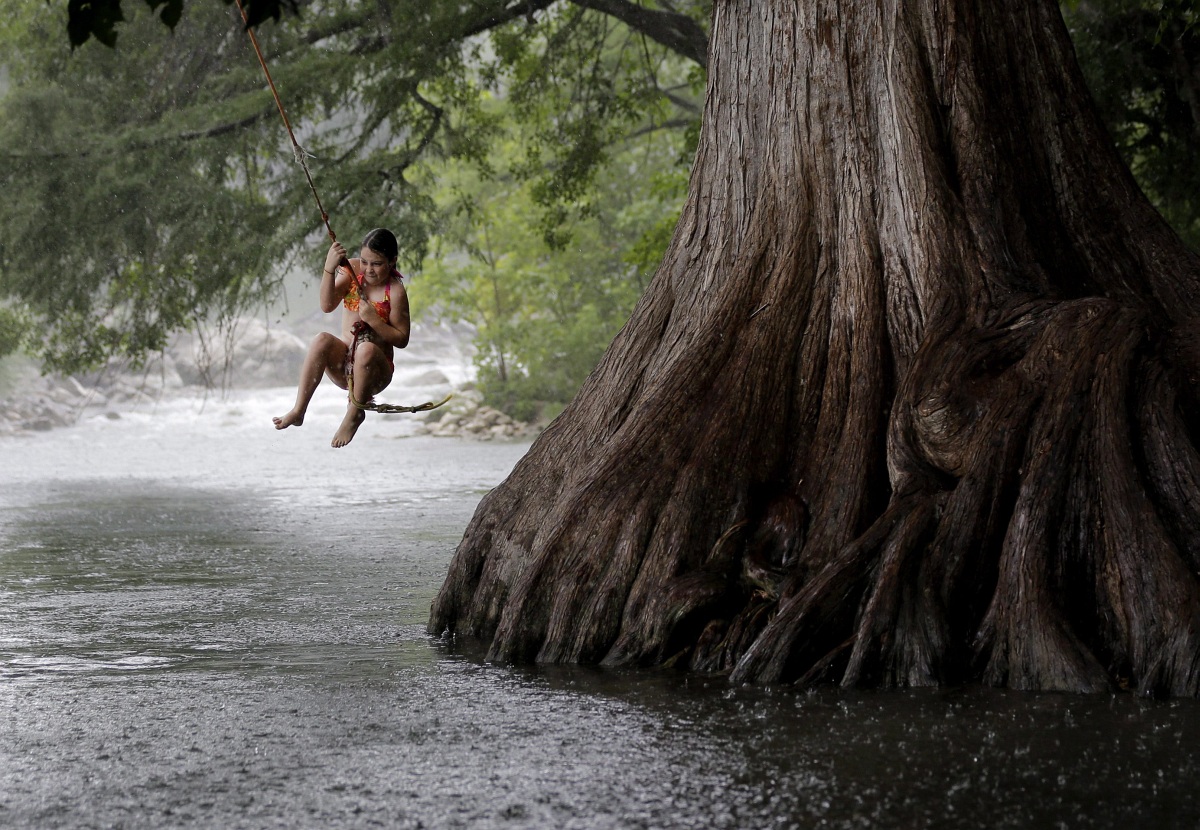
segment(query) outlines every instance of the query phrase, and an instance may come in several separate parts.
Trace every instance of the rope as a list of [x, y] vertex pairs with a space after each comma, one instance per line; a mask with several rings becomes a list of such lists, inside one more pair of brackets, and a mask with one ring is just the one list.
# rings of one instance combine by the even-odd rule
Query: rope
[[297, 162], [301, 165], [331, 241], [336, 242], [336, 236], [330, 225], [328, 215], [324, 209], [305, 158], [312, 157], [298, 143], [282, 102], [272, 78], [254, 31], [250, 26], [248, 17], [241, 0], [235, 0], [250, 39], [292, 144], [293, 152]]
[[[331, 242], [336, 242], [337, 238], [330, 224], [328, 215], [322, 204], [306, 160], [312, 156], [303, 149], [297, 140], [255, 34], [249, 23], [248, 17], [241, 0], [235, 0], [251, 42], [290, 139], [295, 159], [302, 167]], [[439, 402], [427, 402], [412, 406], [407, 406], [377, 403], [373, 399], [364, 403], [357, 400], [354, 396], [351, 373], [347, 373], [347, 388], [350, 401], [359, 409], [387, 413], [413, 413], [430, 410], [442, 406], [454, 396], [448, 395]], [[359, 286], [360, 296], [366, 300], [366, 283], [354, 271], [347, 258], [343, 257], [338, 267], [345, 267]], [[351, 346], [350, 359], [353, 367], [354, 354], [360, 339], [357, 334], [357, 327], [366, 323], [355, 324], [355, 336]]]
[[386, 414], [397, 413], [413, 413], [431, 410], [440, 407], [452, 399], [453, 395], [449, 395], [437, 402], [428, 401], [419, 405], [409, 406], [397, 405], [375, 402], [373, 398], [364, 402], [359, 401], [354, 394], [353, 383], [353, 368], [358, 344], [364, 340], [370, 340], [372, 331], [366, 323], [360, 321], [353, 324], [352, 331], [353, 339], [349, 353], [349, 369], [346, 373], [347, 388], [349, 399], [359, 410], [368, 410]]
[[[402, 413], [414, 413], [426, 411], [438, 408], [451, 400], [454, 395], [448, 395], [438, 402], [428, 401], [419, 405], [409, 406], [377, 403], [372, 400], [365, 403], [360, 402], [351, 397], [352, 402], [359, 409], [372, 411], [383, 414]], [[348, 389], [351, 384], [348, 377]]]

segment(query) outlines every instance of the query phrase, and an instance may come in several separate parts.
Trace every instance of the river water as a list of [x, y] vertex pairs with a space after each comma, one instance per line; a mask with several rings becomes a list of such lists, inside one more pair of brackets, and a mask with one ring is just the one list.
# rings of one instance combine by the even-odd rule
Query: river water
[[322, 391], [304, 427], [276, 433], [268, 418], [287, 409], [292, 391], [282, 388], [205, 401], [180, 398], [112, 419], [96, 412], [71, 429], [0, 439], [0, 827], [15, 828], [1035, 828], [1200, 827], [1200, 702], [1021, 694], [975, 689], [882, 693], [744, 688], [669, 673], [499, 667], [465, 657], [423, 633], [429, 607], [459, 538], [482, 494], [502, 480], [528, 446], [410, 436], [405, 416], [369, 419], [349, 448], [328, 449], [342, 399]]

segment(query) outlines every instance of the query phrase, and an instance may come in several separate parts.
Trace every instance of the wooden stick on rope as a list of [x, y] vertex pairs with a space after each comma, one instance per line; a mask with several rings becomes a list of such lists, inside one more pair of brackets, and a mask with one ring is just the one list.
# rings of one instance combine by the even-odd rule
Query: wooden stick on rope
[[[337, 238], [330, 224], [328, 214], [324, 209], [306, 160], [308, 155], [300, 145], [297, 140], [273, 80], [253, 29], [249, 24], [249, 19], [241, 0], [235, 0], [251, 42], [290, 139], [296, 160], [302, 167], [331, 242], [336, 242]], [[453, 395], [448, 395], [439, 402], [428, 402], [413, 406], [403, 406], [377, 403], [372, 400], [361, 402], [354, 397], [351, 377], [347, 373], [347, 384], [350, 401], [357, 407], [386, 413], [427, 411], [441, 406], [450, 400]], [[366, 288], [365, 279], [360, 279], [351, 266], [348, 258], [343, 256], [338, 267], [345, 267], [359, 287], [359, 296], [366, 302]]]

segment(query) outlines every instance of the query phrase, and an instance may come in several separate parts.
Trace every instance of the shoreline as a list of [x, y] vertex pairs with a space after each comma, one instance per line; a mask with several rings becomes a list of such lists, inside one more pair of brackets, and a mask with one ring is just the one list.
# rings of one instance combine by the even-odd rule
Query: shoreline
[[[42, 375], [32, 358], [15, 356], [0, 360], [0, 437], [29, 435], [73, 427], [97, 417], [113, 421], [183, 400], [222, 403], [257, 394], [277, 397], [281, 389], [293, 390], [308, 344], [293, 332], [250, 319], [240, 322], [240, 337], [218, 348], [198, 335], [183, 335], [139, 369], [114, 364], [95, 372], [66, 375]], [[403, 399], [407, 405], [452, 395], [451, 401], [435, 410], [412, 414], [381, 414], [383, 420], [403, 419], [411, 422], [410, 434], [486, 441], [532, 439], [547, 425], [517, 421], [484, 403], [474, 384], [473, 352], [469, 343], [470, 332], [459, 326], [414, 324], [417, 345], [396, 353], [396, 375], [381, 400]], [[317, 395], [327, 408], [332, 394], [324, 382]]]

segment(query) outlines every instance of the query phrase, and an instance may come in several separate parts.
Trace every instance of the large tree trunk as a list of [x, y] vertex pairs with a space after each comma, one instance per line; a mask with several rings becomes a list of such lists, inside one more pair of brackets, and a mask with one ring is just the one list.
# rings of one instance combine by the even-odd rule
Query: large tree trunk
[[664, 263], [633, 316], [570, 407], [546, 430], [507, 480], [483, 500], [458, 549], [431, 617], [430, 630], [487, 639], [492, 659], [676, 664], [741, 680], [920, 686], [976, 679], [1017, 688], [1095, 690], [1117, 685], [1182, 695], [1200, 693], [1200, 456], [1196, 449], [1200, 265], [1142, 197], [1093, 112], [1056, 4], [1047, 0], [719, 0], [715, 5], [706, 112], [687, 205]]

